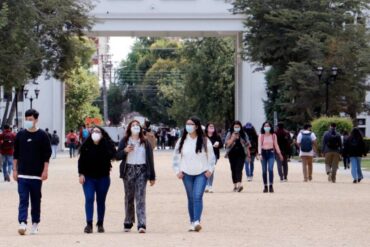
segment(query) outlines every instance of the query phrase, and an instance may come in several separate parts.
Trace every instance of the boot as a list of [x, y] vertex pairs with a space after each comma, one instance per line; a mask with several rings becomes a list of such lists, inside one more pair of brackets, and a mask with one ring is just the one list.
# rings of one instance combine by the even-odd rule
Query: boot
[[270, 185], [269, 187], [269, 191], [270, 193], [274, 193], [273, 185]]
[[264, 187], [263, 193], [267, 193], [268, 191], [268, 186], [266, 184]]

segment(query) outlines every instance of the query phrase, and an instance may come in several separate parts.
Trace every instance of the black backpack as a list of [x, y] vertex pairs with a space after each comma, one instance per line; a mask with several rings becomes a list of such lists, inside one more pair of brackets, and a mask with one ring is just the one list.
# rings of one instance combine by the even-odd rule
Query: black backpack
[[340, 147], [340, 136], [335, 132], [330, 132], [329, 137], [327, 143], [327, 147], [333, 150], [338, 150]]

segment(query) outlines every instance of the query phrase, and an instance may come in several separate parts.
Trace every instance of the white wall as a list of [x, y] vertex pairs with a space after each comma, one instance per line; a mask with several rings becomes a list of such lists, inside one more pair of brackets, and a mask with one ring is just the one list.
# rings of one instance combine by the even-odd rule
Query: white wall
[[[36, 80], [39, 84], [39, 85], [28, 84], [24, 87], [29, 90], [28, 97], [35, 97], [34, 89], [38, 88], [40, 91], [38, 99], [33, 99], [33, 108], [37, 110], [40, 114], [38, 122], [38, 126], [42, 129], [49, 128], [49, 132], [52, 133], [55, 129], [60, 137], [61, 143], [61, 147], [64, 142], [65, 124], [65, 101], [64, 84], [54, 78], [46, 78], [44, 74]], [[26, 110], [30, 109], [30, 99], [24, 99], [24, 102], [20, 102], [18, 106], [21, 117], [19, 122], [19, 126], [23, 128], [24, 118], [24, 114]]]

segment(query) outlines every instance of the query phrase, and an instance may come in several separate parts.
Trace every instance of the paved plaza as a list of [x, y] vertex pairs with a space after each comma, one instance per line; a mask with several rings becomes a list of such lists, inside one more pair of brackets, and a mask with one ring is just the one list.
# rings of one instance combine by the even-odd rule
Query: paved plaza
[[118, 175], [118, 163], [114, 163], [111, 176], [112, 182], [108, 195], [105, 222], [106, 233], [84, 234], [83, 229], [85, 225], [84, 198], [81, 186], [78, 182], [77, 167], [77, 159], [70, 159], [64, 154], [50, 164], [48, 181], [43, 184], [42, 215], [39, 235], [19, 236], [17, 232], [18, 225], [17, 218], [18, 197], [16, 182], [6, 183], [0, 181], [0, 230], [0, 246], [92, 246], [269, 246], [370, 246], [370, 181], [367, 177], [361, 184], [353, 184], [349, 171], [340, 171], [336, 184], [328, 183], [322, 165], [315, 166], [313, 182], [304, 183], [300, 164], [296, 162], [290, 162], [288, 183], [281, 183], [275, 178], [275, 194], [262, 194], [262, 180], [260, 164], [257, 160], [254, 182], [243, 182], [244, 189], [242, 193], [231, 192], [233, 188], [228, 160], [222, 158], [216, 166], [214, 194], [206, 194], [204, 199], [203, 230], [199, 233], [187, 233], [188, 223], [186, 196], [182, 183], [174, 175], [171, 168], [172, 151], [155, 151], [155, 160], [157, 175], [157, 184], [147, 189], [147, 202], [148, 230], [147, 234], [138, 234], [135, 230], [129, 233], [123, 233], [124, 203], [123, 183]]

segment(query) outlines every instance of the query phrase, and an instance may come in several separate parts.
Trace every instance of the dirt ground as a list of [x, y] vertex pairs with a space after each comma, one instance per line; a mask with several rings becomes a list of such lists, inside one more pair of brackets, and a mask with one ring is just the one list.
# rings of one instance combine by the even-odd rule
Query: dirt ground
[[215, 194], [205, 194], [204, 203], [204, 211], [202, 220], [203, 230], [199, 233], [189, 233], [186, 197], [182, 182], [177, 179], [171, 170], [172, 151], [155, 151], [155, 162], [158, 180], [154, 187], [147, 187], [147, 234], [138, 234], [136, 228], [130, 233], [123, 233], [124, 203], [123, 183], [118, 176], [118, 163], [115, 163], [111, 174], [112, 182], [108, 195], [105, 222], [106, 234], [94, 233], [89, 235], [82, 233], [85, 225], [84, 200], [82, 189], [78, 182], [76, 159], [71, 159], [63, 155], [50, 164], [49, 180], [43, 184], [42, 215], [39, 235], [19, 236], [17, 232], [18, 225], [17, 218], [18, 198], [16, 182], [6, 183], [0, 181], [0, 246], [149, 246], [357, 246], [370, 246], [370, 180], [366, 179], [360, 184], [353, 184], [349, 172], [341, 172], [338, 176], [336, 184], [329, 184], [321, 166], [315, 166], [313, 180], [309, 183], [303, 183], [301, 165], [296, 162], [290, 162], [288, 183], [281, 183], [275, 178], [275, 194], [262, 194], [262, 179], [260, 162], [256, 161], [255, 176], [253, 182], [243, 182], [245, 190], [241, 193], [232, 192], [231, 176], [228, 161], [222, 158], [217, 165], [214, 186]]

